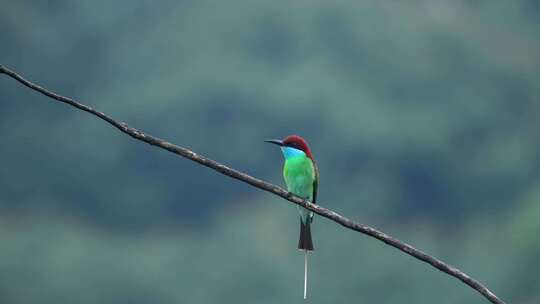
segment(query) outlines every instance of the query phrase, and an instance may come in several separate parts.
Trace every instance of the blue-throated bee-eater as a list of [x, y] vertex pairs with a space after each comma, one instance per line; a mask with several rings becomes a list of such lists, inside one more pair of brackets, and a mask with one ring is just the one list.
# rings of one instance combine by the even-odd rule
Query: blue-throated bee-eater
[[[282, 140], [278, 140], [274, 139], [265, 141], [280, 146], [285, 160], [283, 171], [283, 175], [288, 191], [307, 199], [312, 203], [316, 204], [319, 176], [318, 169], [307, 143], [303, 138], [297, 135], [291, 135]], [[308, 251], [314, 250], [311, 234], [311, 225], [313, 221], [313, 212], [312, 212], [298, 205], [300, 220], [300, 233], [298, 245], [298, 249], [303, 250], [305, 255], [304, 290], [304, 299], [307, 298], [307, 257]]]

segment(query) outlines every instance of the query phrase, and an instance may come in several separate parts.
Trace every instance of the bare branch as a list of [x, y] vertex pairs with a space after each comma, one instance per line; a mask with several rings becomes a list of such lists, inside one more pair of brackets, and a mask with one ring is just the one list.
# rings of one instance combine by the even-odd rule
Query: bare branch
[[462, 271], [435, 258], [417, 249], [412, 246], [369, 226], [355, 222], [333, 211], [312, 203], [300, 197], [277, 186], [226, 166], [190, 150], [173, 144], [159, 138], [146, 134], [124, 123], [118, 121], [103, 113], [70, 98], [59, 95], [29, 81], [10, 69], [0, 65], [0, 72], [16, 80], [24, 85], [49, 97], [87, 112], [100, 118], [118, 129], [122, 132], [136, 139], [169, 151], [189, 159], [218, 172], [279, 196], [293, 203], [304, 207], [343, 226], [377, 239], [419, 260], [429, 264], [441, 271], [460, 280], [481, 294], [489, 301], [496, 304], [504, 304], [504, 302], [500, 299], [485, 286]]

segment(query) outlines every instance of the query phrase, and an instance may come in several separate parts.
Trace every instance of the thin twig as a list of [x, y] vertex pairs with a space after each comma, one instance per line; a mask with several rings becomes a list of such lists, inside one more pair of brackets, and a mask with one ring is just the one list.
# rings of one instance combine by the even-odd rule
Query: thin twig
[[492, 303], [499, 304], [505, 303], [485, 286], [462, 271], [403, 242], [367, 225], [355, 222], [333, 211], [312, 203], [277, 186], [226, 166], [192, 151], [147, 134], [116, 120], [105, 114], [70, 98], [59, 95], [29, 81], [10, 69], [0, 65], [0, 72], [16, 80], [22, 84], [55, 100], [65, 103], [96, 116], [104, 120], [126, 134], [136, 139], [161, 148], [189, 159], [223, 174], [279, 196], [293, 203], [304, 207], [347, 228], [367, 235], [377, 239], [415, 258], [431, 265], [441, 271], [460, 280], [481, 294]]

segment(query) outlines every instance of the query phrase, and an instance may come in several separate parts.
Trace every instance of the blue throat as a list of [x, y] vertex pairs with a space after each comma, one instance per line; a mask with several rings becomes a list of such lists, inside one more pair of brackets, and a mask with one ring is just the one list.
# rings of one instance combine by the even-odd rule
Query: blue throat
[[290, 147], [281, 147], [282, 152], [284, 157], [286, 160], [292, 158], [300, 156], [305, 156], [306, 154], [301, 150]]

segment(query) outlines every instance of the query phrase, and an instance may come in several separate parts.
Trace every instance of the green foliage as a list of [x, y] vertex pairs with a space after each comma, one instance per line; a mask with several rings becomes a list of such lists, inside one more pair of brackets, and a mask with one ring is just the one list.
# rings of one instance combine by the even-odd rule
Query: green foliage
[[[540, 142], [538, 138], [540, 83], [540, 16], [537, 1], [264, 1], [168, 1], [159, 2], [57, 1], [14, 1], [0, 10], [0, 62], [53, 90], [80, 100], [138, 128], [275, 183], [281, 183], [281, 156], [261, 140], [298, 132], [309, 140], [321, 173], [320, 203], [352, 218], [373, 225], [444, 260], [484, 282], [509, 303], [535, 303], [540, 297], [536, 275], [538, 252]], [[298, 230], [295, 206], [157, 149], [135, 142], [94, 118], [52, 102], [2, 77], [0, 84], [0, 155], [4, 161], [0, 173], [0, 296], [5, 303], [152, 303], [279, 302], [302, 301], [302, 257], [295, 249]], [[316, 217], [310, 286], [311, 302], [422, 303], [479, 303], [479, 296], [462, 284], [386, 246]]]

